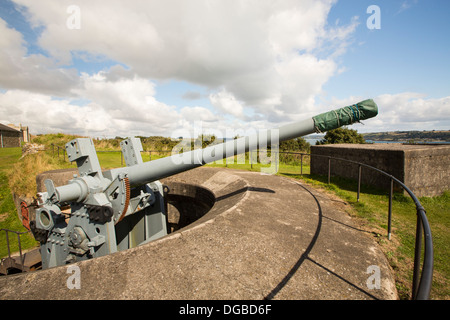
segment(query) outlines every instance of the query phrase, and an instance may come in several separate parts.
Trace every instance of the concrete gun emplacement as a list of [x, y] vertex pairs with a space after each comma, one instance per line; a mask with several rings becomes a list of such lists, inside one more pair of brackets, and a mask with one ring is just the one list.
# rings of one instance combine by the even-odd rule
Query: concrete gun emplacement
[[[142, 144], [138, 138], [129, 138], [121, 142], [122, 152], [127, 166], [102, 172], [92, 140], [88, 138], [79, 138], [66, 143], [66, 149], [69, 160], [77, 162], [78, 174], [66, 185], [55, 187], [52, 179], [44, 182], [47, 192], [37, 193], [36, 219], [29, 223], [34, 236], [39, 241], [43, 269], [102, 256], [144, 244], [167, 235], [167, 215], [164, 202], [164, 188], [159, 180], [212, 162], [274, 144], [313, 133], [324, 132], [374, 117], [378, 114], [378, 108], [374, 101], [369, 99], [350, 106], [327, 112], [302, 121], [269, 130], [264, 134], [260, 133], [211, 146], [143, 163], [141, 156]], [[70, 213], [65, 213], [61, 210], [70, 206]], [[144, 225], [136, 230], [135, 225]]]

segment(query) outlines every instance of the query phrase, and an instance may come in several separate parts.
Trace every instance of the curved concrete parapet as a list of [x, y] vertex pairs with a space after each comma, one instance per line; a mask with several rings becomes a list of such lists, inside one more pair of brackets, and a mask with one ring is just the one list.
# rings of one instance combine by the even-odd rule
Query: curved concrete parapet
[[[0, 298], [5, 299], [354, 299], [397, 299], [393, 277], [386, 259], [373, 239], [353, 225], [350, 217], [345, 211], [345, 204], [290, 179], [257, 173], [214, 168], [198, 168], [167, 179], [162, 182], [202, 186], [214, 195], [214, 203], [210, 210], [194, 222], [156, 241], [114, 254], [66, 266], [0, 278]], [[79, 267], [79, 290], [71, 285], [73, 266]]]

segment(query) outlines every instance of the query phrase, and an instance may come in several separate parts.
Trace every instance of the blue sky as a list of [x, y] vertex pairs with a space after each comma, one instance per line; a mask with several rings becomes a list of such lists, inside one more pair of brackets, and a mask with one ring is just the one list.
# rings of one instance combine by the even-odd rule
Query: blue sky
[[[106, 5], [85, 0], [77, 1], [78, 15], [67, 11], [74, 1], [30, 0], [5, 0], [0, 2], [0, 32], [3, 36], [0, 58], [0, 122], [29, 124], [33, 133], [64, 132], [95, 136], [163, 135], [170, 136], [181, 130], [192, 131], [196, 122], [202, 122], [202, 127], [217, 130], [274, 127], [369, 98], [375, 99], [381, 109], [378, 117], [354, 128], [361, 132], [408, 130], [450, 130], [450, 44], [448, 33], [450, 29], [450, 2], [445, 0], [371, 0], [309, 1], [287, 0], [274, 4], [270, 0], [250, 1], [155, 1], [111, 1]], [[368, 30], [366, 22], [372, 14], [366, 11], [371, 4], [380, 7], [381, 29]], [[79, 28], [70, 29], [67, 22], [79, 21]]]
[[[335, 7], [330, 11], [329, 22], [339, 19], [344, 21], [352, 16], [360, 15], [360, 24], [354, 36], [355, 43], [342, 58], [342, 63], [349, 71], [332, 79], [325, 87], [334, 95], [344, 97], [351, 95], [355, 91], [376, 95], [387, 93], [410, 92], [421, 92], [430, 97], [439, 98], [449, 94], [450, 82], [450, 64], [448, 60], [450, 53], [450, 42], [449, 38], [450, 24], [448, 17], [450, 10], [450, 1], [374, 1], [339, 1]], [[381, 30], [369, 30], [366, 26], [366, 20], [370, 15], [366, 13], [366, 8], [372, 4], [378, 4], [381, 11]], [[360, 79], [355, 82], [351, 79]]]

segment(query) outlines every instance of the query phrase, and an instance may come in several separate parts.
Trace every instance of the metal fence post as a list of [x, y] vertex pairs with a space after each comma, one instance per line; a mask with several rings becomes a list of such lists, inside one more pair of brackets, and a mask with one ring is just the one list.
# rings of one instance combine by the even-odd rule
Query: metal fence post
[[301, 154], [301, 175], [303, 175], [303, 154]]
[[392, 206], [393, 188], [393, 184], [394, 182], [392, 178], [390, 180], [390, 185], [389, 200], [389, 204], [388, 221], [388, 239], [391, 240], [391, 233], [392, 215]]
[[331, 157], [328, 157], [328, 184], [330, 184], [331, 170]]
[[361, 176], [362, 170], [361, 172], [362, 168], [360, 164], [358, 167], [358, 179], [357, 196], [357, 202], [359, 202], [360, 197], [361, 181]]
[[23, 273], [24, 270], [24, 260], [22, 252], [21, 245], [20, 235], [21, 234], [17, 233], [18, 244], [20, 256], [21, 264], [21, 269]]
[[5, 230], [6, 235], [6, 239], [8, 251], [8, 257], [11, 258], [11, 254], [10, 250], [9, 239], [8, 232], [9, 231]]

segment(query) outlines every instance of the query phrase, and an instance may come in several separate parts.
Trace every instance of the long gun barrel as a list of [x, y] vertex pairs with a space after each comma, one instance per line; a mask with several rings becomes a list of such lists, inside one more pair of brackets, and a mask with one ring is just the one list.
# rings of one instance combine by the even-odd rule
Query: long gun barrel
[[126, 173], [128, 176], [132, 185], [137, 185], [146, 183], [161, 179], [213, 162], [235, 155], [241, 154], [247, 152], [257, 149], [261, 146], [269, 146], [274, 143], [284, 141], [314, 133], [319, 133], [324, 132], [377, 116], [378, 110], [377, 106], [373, 100], [366, 100], [354, 105], [331, 111], [318, 115], [308, 119], [283, 126], [278, 129], [273, 129], [266, 132], [236, 139], [220, 144], [168, 157], [155, 160], [135, 166], [113, 170], [113, 176], [121, 172]]
[[[138, 235], [141, 244], [166, 235], [166, 214], [164, 206], [164, 193], [162, 185], [158, 180], [216, 161], [260, 148], [275, 145], [279, 142], [314, 133], [324, 132], [377, 116], [378, 108], [374, 101], [370, 99], [356, 104], [321, 114], [308, 119], [256, 134], [200, 149], [182, 153], [144, 163], [141, 157], [142, 145], [138, 138], [130, 138], [121, 142], [122, 152], [126, 162], [126, 167], [105, 171], [101, 169], [92, 140], [87, 138], [79, 138], [66, 143], [66, 150], [70, 161], [76, 161], [79, 174], [66, 185], [55, 187], [51, 179], [44, 182], [47, 192], [38, 193], [38, 207], [36, 211], [36, 220], [30, 224], [35, 238], [41, 242], [41, 254], [44, 268], [55, 266], [104, 255], [128, 248], [139, 244], [129, 240], [138, 237], [130, 230], [130, 225], [137, 225], [136, 221], [127, 223], [126, 218], [139, 212], [143, 213], [140, 217], [145, 224], [144, 233]], [[68, 224], [60, 209], [69, 205], [71, 209], [70, 219]]]

